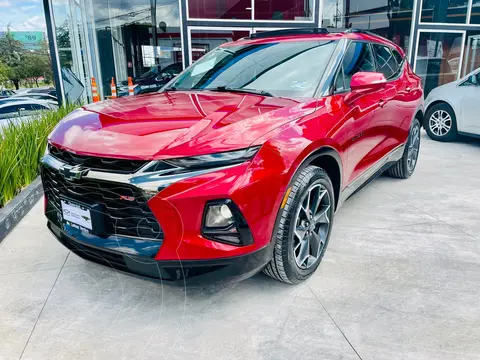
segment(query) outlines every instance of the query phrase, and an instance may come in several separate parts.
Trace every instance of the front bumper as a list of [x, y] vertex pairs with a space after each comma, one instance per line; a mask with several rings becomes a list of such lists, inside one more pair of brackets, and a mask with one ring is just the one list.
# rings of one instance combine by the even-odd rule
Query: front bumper
[[[237, 280], [248, 277], [260, 270], [270, 261], [273, 252], [271, 239], [279, 207], [288, 182], [284, 167], [285, 163], [279, 153], [262, 149], [253, 160], [233, 166], [176, 174], [150, 173], [139, 170], [131, 174], [121, 174], [90, 169], [77, 178], [73, 178], [63, 170], [65, 162], [47, 154], [42, 160], [41, 171], [45, 189], [45, 209], [50, 229], [63, 244], [85, 258], [135, 274], [175, 282], [199, 283]], [[206, 204], [223, 199], [232, 201], [244, 219], [252, 237], [249, 242], [243, 242], [243, 246], [217, 241], [203, 234], [202, 225]], [[85, 232], [64, 223], [59, 202], [60, 197], [91, 207], [92, 222], [95, 232]], [[157, 194], [147, 199], [144, 194], [152, 190]], [[124, 160], [119, 160], [116, 166], [122, 165]], [[148, 224], [143, 221], [148, 218]], [[111, 165], [110, 159], [106, 164]]]
[[124, 252], [110, 250], [104, 247], [98, 247], [81, 241], [81, 233], [67, 233], [49, 221], [47, 226], [55, 237], [65, 246], [73, 252], [83, 258], [115, 269], [124, 272], [151, 279], [157, 280], [174, 285], [182, 286], [186, 285], [190, 286], [222, 283], [242, 280], [252, 276], [262, 270], [272, 257], [273, 251], [270, 245], [247, 255], [219, 259], [199, 260], [175, 260], [159, 261], [152, 258], [129, 254]]

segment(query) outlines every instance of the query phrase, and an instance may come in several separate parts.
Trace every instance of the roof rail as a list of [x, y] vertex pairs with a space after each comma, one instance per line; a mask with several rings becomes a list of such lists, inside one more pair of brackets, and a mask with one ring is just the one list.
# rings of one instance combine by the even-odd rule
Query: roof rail
[[328, 31], [332, 33], [342, 32], [349, 33], [357, 33], [366, 34], [381, 38], [387, 40], [391, 42], [389, 39], [379, 34], [373, 30], [369, 30], [353, 28], [327, 28]]
[[267, 31], [251, 34], [249, 38], [252, 39], [266, 38], [270, 37], [281, 36], [298, 35], [321, 34], [327, 34], [330, 32], [324, 28], [298, 28], [296, 29], [287, 29], [279, 30]]
[[261, 32], [252, 34], [247, 38], [251, 39], [255, 39], [273, 37], [279, 36], [300, 35], [313, 35], [318, 34], [341, 33], [359, 33], [385, 38], [378, 34], [373, 31], [361, 29], [353, 28], [333, 28], [304, 28], [288, 29], [268, 31]]

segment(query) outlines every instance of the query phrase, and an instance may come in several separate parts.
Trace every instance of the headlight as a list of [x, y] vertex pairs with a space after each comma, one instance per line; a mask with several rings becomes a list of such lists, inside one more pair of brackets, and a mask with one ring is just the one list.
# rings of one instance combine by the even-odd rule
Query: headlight
[[163, 160], [165, 162], [178, 167], [189, 168], [203, 168], [223, 166], [241, 163], [253, 158], [260, 148], [260, 146], [256, 146], [254, 147], [232, 151], [191, 157]]

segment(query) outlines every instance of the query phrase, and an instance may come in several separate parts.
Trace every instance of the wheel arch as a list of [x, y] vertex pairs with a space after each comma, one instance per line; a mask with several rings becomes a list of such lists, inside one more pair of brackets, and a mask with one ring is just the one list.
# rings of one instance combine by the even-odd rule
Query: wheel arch
[[423, 120], [422, 123], [425, 129], [427, 124], [425, 123], [428, 119], [427, 120], [427, 115], [431, 108], [434, 106], [442, 103], [447, 105], [451, 108], [454, 113], [454, 114], [457, 119], [457, 123], [458, 123], [458, 119], [457, 112], [454, 106], [448, 101], [441, 99], [437, 99], [428, 104], [426, 108], [424, 113], [425, 115]]
[[426, 113], [423, 108], [418, 108], [416, 111], [413, 119], [418, 119], [420, 123], [421, 126], [423, 126], [424, 122], [424, 118]]
[[307, 157], [306, 156], [296, 169], [290, 181], [293, 182], [299, 172], [308, 165], [311, 165], [322, 168], [328, 175], [333, 185], [335, 200], [335, 210], [338, 208], [340, 197], [343, 181], [343, 169], [341, 156], [332, 146], [323, 146], [311, 152]]

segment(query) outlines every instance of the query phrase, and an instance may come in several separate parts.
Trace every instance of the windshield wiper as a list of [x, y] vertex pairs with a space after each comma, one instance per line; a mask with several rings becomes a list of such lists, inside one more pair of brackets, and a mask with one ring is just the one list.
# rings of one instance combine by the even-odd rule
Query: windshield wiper
[[274, 95], [269, 92], [264, 90], [260, 90], [243, 88], [233, 88], [225, 86], [219, 86], [215, 88], [205, 88], [204, 90], [216, 91], [223, 92], [232, 92], [247, 93], [265, 96], [269, 97], [273, 97]]
[[177, 91], [179, 90], [174, 86], [171, 86], [169, 87], [165, 89], [164, 88], [164, 92]]

